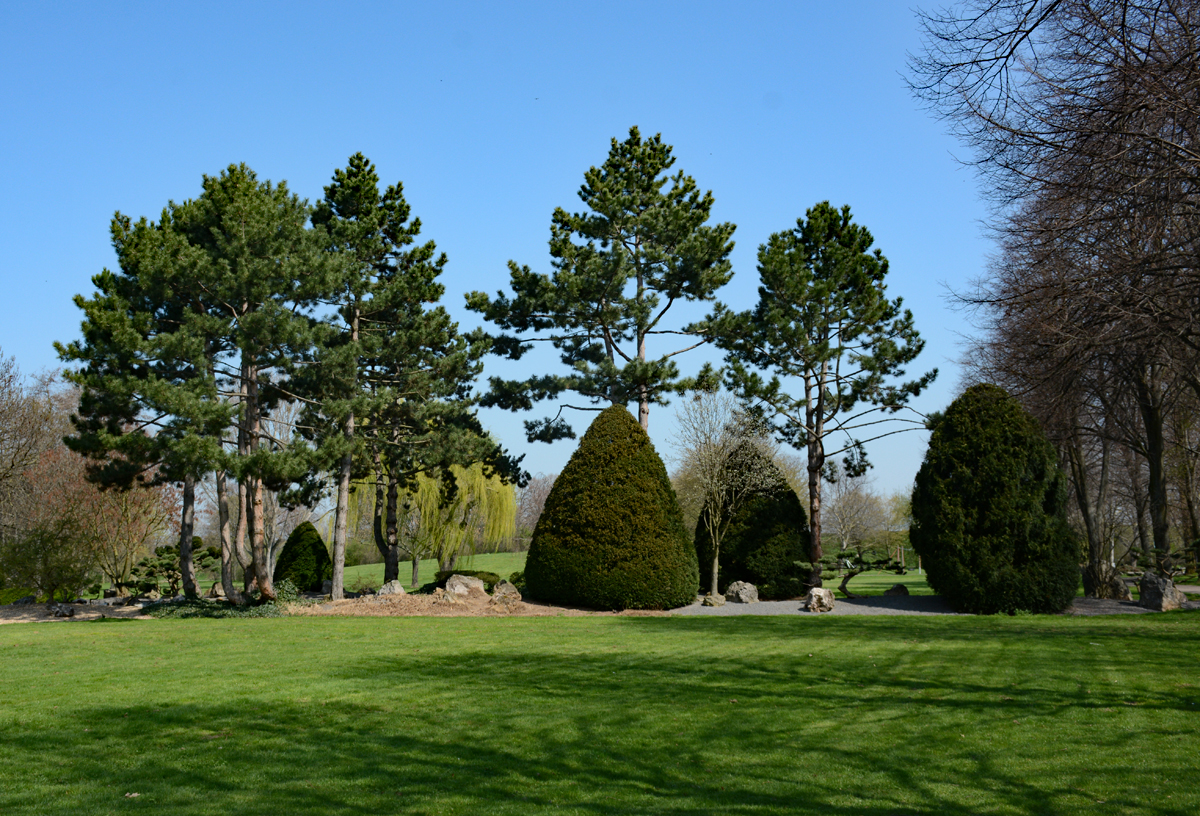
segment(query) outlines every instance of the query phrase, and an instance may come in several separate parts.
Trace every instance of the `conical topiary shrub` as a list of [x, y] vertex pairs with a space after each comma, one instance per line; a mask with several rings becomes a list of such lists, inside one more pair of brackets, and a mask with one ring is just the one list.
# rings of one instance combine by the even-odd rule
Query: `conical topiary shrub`
[[547, 602], [603, 609], [669, 609], [693, 602], [698, 584], [698, 567], [666, 469], [645, 432], [623, 406], [612, 406], [597, 415], [563, 472], [556, 479], [533, 534], [524, 574], [530, 596]]
[[289, 536], [277, 560], [273, 575], [273, 582], [277, 585], [284, 579], [289, 579], [299, 590], [321, 592], [323, 582], [332, 577], [332, 562], [321, 536], [313, 524], [306, 521], [296, 527]]
[[917, 475], [912, 498], [910, 541], [922, 560], [929, 585], [958, 611], [985, 614], [1022, 611], [1054, 614], [1070, 606], [1080, 581], [1081, 544], [1067, 521], [1067, 483], [1054, 450], [1034, 418], [1004, 389], [983, 383], [967, 389], [934, 424], [925, 459]]
[[[732, 451], [733, 466], [754, 471], [755, 494], [735, 511], [720, 541], [718, 587], [722, 592], [731, 582], [744, 581], [755, 585], [762, 600], [796, 598], [805, 593], [808, 573], [796, 564], [805, 561], [809, 533], [806, 513], [799, 498], [777, 466], [754, 444], [746, 443]], [[706, 522], [708, 510], [705, 506], [697, 523], [695, 538], [702, 591], [710, 587], [713, 556], [712, 543]]]

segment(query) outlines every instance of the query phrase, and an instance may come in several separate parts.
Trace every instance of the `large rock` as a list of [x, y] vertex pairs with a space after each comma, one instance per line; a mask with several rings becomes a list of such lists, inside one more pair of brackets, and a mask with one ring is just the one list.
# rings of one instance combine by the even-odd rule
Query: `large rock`
[[702, 606], [711, 607], [717, 607], [725, 605], [726, 601], [725, 597], [719, 594], [708, 594], [703, 597]]
[[332, 595], [332, 580], [326, 578], [322, 583], [322, 594], [327, 595]]
[[758, 590], [754, 585], [743, 581], [735, 581], [727, 586], [724, 594], [727, 601], [735, 603], [757, 603], [759, 600]]
[[214, 599], [225, 599], [226, 596], [222, 585], [219, 581], [213, 583], [208, 594], [208, 597]]
[[403, 596], [407, 594], [403, 586], [399, 580], [392, 580], [382, 585], [376, 593], [381, 596], [394, 595]]
[[36, 597], [32, 595], [26, 596], [13, 601], [10, 605], [17, 606], [21, 606], [34, 604], [36, 601]]
[[884, 596], [908, 596], [910, 593], [906, 585], [900, 583], [896, 583], [884, 592]]
[[486, 596], [486, 584], [480, 579], [475, 577], [456, 574], [447, 579], [446, 588], [446, 593], [461, 597], [469, 597], [475, 595]]
[[1186, 595], [1181, 591], [1177, 589], [1171, 579], [1148, 570], [1143, 575], [1139, 584], [1140, 606], [1156, 611], [1166, 611], [1178, 609], [1187, 601]]
[[831, 590], [819, 587], [816, 587], [809, 590], [805, 602], [805, 607], [812, 612], [829, 612], [833, 610], [835, 605], [834, 596]]
[[493, 598], [510, 598], [514, 601], [522, 601], [522, 595], [515, 585], [507, 580], [502, 580], [493, 587]]
[[66, 617], [74, 617], [75, 613], [75, 609], [73, 606], [66, 604], [52, 604], [49, 608], [53, 616], [57, 618]]

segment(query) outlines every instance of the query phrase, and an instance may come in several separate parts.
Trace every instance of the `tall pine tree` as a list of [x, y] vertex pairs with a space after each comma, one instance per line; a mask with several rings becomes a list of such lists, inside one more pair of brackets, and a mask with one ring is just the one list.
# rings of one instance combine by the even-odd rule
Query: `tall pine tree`
[[[517, 360], [531, 348], [530, 339], [549, 340], [558, 351], [568, 373], [539, 375], [518, 382], [493, 377], [482, 404], [529, 411], [535, 402], [572, 391], [591, 403], [638, 404], [638, 419], [644, 431], [648, 426], [650, 407], [691, 386], [691, 380], [681, 378], [674, 357], [706, 342], [706, 337], [667, 322], [667, 313], [676, 301], [708, 301], [730, 279], [733, 223], [707, 226], [714, 201], [711, 192], [700, 193], [693, 178], [681, 172], [667, 175], [676, 160], [659, 134], [644, 140], [635, 126], [623, 143], [614, 138], [605, 164], [588, 169], [578, 195], [588, 210], [573, 214], [559, 208], [552, 215], [550, 246], [554, 274], [539, 274], [509, 261], [511, 297], [499, 292], [494, 301], [481, 291], [467, 294], [467, 305], [506, 332], [493, 338], [495, 352]], [[525, 423], [530, 441], [575, 437], [570, 425], [559, 416]], [[680, 346], [652, 354], [648, 344], [667, 335], [689, 335]]]

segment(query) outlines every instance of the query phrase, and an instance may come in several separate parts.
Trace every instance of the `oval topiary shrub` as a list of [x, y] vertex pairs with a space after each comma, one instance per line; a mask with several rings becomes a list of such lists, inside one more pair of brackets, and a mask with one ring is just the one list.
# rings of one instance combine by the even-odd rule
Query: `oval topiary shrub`
[[306, 521], [297, 526], [289, 536], [277, 560], [273, 575], [273, 582], [277, 585], [284, 579], [290, 580], [300, 591], [321, 592], [323, 582], [332, 577], [332, 563], [328, 552], [320, 534], [312, 523]]
[[[762, 600], [784, 599], [802, 596], [808, 590], [804, 583], [809, 572], [796, 565], [805, 560], [809, 535], [807, 517], [802, 503], [778, 467], [753, 444], [745, 443], [731, 453], [736, 467], [757, 470], [754, 481], [760, 485], [753, 496], [734, 513], [720, 541], [718, 584], [720, 591], [734, 581], [744, 581], [755, 585]], [[702, 592], [711, 586], [713, 547], [707, 524], [708, 507], [701, 512], [695, 532], [695, 538]]]
[[1022, 611], [1048, 613], [1063, 611], [1074, 599], [1080, 579], [1081, 543], [1066, 521], [1067, 485], [1053, 448], [1034, 419], [1004, 389], [986, 384], [970, 387], [935, 422], [925, 459], [916, 477], [912, 500], [911, 545], [921, 557], [929, 585], [958, 611], [985, 614]]
[[663, 464], [646, 433], [623, 406], [612, 406], [598, 414], [551, 490], [533, 533], [524, 573], [530, 596], [547, 602], [603, 609], [669, 609], [694, 601], [699, 578], [694, 548], [690, 545], [678, 504]]

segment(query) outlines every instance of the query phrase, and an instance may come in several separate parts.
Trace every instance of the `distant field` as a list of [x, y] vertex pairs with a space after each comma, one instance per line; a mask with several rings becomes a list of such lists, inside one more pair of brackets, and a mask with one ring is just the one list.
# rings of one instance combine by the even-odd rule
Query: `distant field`
[[[507, 579], [511, 573], [524, 569], [526, 553], [512, 553], [482, 554], [461, 559], [457, 568], [493, 572]], [[369, 588], [376, 589], [383, 584], [384, 564], [370, 564], [345, 568], [345, 585], [348, 590], [355, 591], [360, 588]], [[419, 585], [433, 581], [438, 568], [437, 560], [421, 560], [419, 566]], [[411, 585], [412, 570], [411, 561], [404, 561], [400, 564], [399, 579], [406, 588], [416, 588]]]

